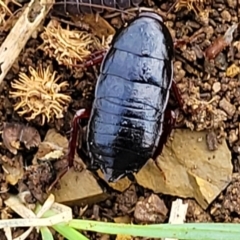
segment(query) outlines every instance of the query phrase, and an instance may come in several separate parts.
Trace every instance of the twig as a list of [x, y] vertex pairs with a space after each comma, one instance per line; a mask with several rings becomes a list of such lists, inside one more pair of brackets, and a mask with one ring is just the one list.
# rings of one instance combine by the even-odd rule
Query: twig
[[[170, 214], [169, 223], [174, 224], [180, 224], [184, 223], [188, 207], [188, 204], [183, 204], [182, 200], [180, 199], [178, 199], [172, 203], [171, 211]], [[178, 240], [176, 239], [170, 238], [166, 238], [162, 240]]]
[[[18, 57], [20, 53], [33, 33], [39, 26], [42, 21], [45, 17], [53, 5], [53, 1], [49, 0], [31, 0], [31, 1], [18, 20], [5, 40], [2, 45], [0, 49], [0, 85], [4, 78], [15, 61]], [[41, 8], [39, 11], [39, 6]], [[34, 16], [34, 19], [31, 17]], [[33, 15], [36, 14], [36, 16]]]
[[[52, 226], [59, 223], [66, 222], [72, 220], [72, 213], [71, 208], [54, 202], [55, 197], [51, 194], [45, 202], [39, 212], [36, 214], [25, 206], [20, 200], [17, 196], [10, 196], [5, 202], [6, 205], [23, 218], [24, 219], [2, 219], [0, 222], [0, 229], [2, 228], [6, 229], [16, 227], [29, 227], [23, 234], [18, 237], [12, 240], [22, 240], [26, 238], [31, 232], [34, 227], [38, 228], [43, 226], [47, 227], [48, 226]], [[45, 212], [46, 212], [50, 209], [53, 210], [57, 213], [54, 216], [46, 218], [41, 218]]]

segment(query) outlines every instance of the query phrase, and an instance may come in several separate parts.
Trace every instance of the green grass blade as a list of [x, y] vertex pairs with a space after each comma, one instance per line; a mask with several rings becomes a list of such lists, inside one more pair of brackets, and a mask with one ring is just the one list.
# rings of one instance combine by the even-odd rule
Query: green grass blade
[[141, 237], [164, 238], [175, 238], [189, 240], [234, 240], [239, 239], [240, 233], [240, 228], [239, 224], [212, 224], [208, 223], [187, 224], [167, 224], [141, 225], [121, 224], [101, 222], [94, 221], [80, 220], [72, 220], [69, 222], [69, 226], [78, 229], [91, 231], [103, 233], [108, 234], [123, 234]]
[[89, 240], [89, 239], [76, 230], [68, 226], [65, 225], [67, 224], [59, 224], [52, 226], [54, 230], [61, 234], [64, 237], [69, 240]]
[[[60, 223], [53, 226], [51, 227], [65, 238], [69, 240], [90, 240], [78, 231], [77, 230], [70, 227], [65, 223]], [[54, 211], [50, 210], [49, 210], [41, 217], [46, 218], [52, 216], [56, 214]], [[37, 205], [35, 210], [36, 214], [39, 210], [41, 206], [42, 205]]]
[[54, 239], [51, 232], [48, 227], [41, 227], [40, 229], [42, 240], [54, 240]]

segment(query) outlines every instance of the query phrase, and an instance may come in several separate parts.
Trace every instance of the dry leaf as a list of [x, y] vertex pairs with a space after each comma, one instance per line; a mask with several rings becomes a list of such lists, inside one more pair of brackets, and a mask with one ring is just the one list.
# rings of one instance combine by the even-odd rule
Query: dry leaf
[[18, 180], [23, 178], [24, 172], [23, 163], [23, 159], [21, 155], [17, 155], [19, 156], [15, 156], [12, 160], [13, 165], [11, 165], [7, 162], [8, 163], [3, 163], [2, 166], [6, 174], [6, 180], [9, 184], [13, 185], [17, 184]]
[[39, 144], [41, 140], [40, 136], [38, 132], [35, 128], [16, 123], [4, 123], [3, 132], [2, 134], [3, 142], [7, 149], [15, 155], [17, 154], [17, 150], [21, 149], [20, 148], [20, 142], [24, 143], [24, 144], [28, 150], [32, 147], [37, 147]]
[[19, 140], [20, 133], [22, 129], [22, 125], [21, 125], [17, 123], [4, 123], [3, 128], [2, 136], [3, 140], [3, 142], [6, 148], [11, 152], [16, 155], [17, 153], [18, 148], [19, 150], [19, 145], [15, 143]]

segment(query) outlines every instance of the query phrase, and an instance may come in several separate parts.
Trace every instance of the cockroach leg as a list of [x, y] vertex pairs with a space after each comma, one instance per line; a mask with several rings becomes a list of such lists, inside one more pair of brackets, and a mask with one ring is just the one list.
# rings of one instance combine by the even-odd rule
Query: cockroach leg
[[67, 159], [68, 161], [68, 165], [61, 170], [61, 172], [59, 172], [56, 178], [53, 183], [52, 182], [50, 186], [48, 189], [48, 191], [52, 191], [51, 190], [56, 184], [68, 171], [73, 165], [75, 152], [76, 150], [79, 132], [79, 121], [82, 119], [87, 119], [90, 117], [90, 113], [91, 111], [87, 109], [81, 109], [77, 111], [72, 121], [69, 144], [68, 149]]
[[69, 168], [67, 167], [65, 167], [61, 172], [57, 174], [57, 176], [53, 182], [51, 184], [47, 190], [49, 193], [53, 188], [59, 181], [68, 171]]
[[84, 61], [83, 66], [87, 68], [88, 67], [94, 66], [95, 65], [101, 63], [106, 53], [106, 50], [101, 50], [99, 51], [95, 51], [97, 52], [93, 53], [87, 57], [85, 63]]
[[195, 32], [192, 36], [184, 38], [185, 39], [175, 39], [174, 42], [174, 48], [178, 48], [188, 43], [192, 43], [194, 41], [198, 38], [200, 34], [204, 32], [204, 28], [200, 28], [199, 30]]
[[70, 136], [69, 145], [68, 160], [69, 168], [73, 166], [74, 157], [77, 144], [79, 128], [79, 121], [82, 119], [87, 119], [90, 117], [90, 113], [91, 111], [87, 109], [81, 109], [77, 111], [73, 119], [72, 123], [72, 127]]
[[89, 56], [84, 59], [85, 61], [81, 64], [70, 64], [70, 66], [75, 67], [87, 68], [93, 66], [102, 62], [105, 55], [107, 51], [105, 48], [104, 50], [100, 50], [93, 53], [89, 55]]
[[184, 112], [183, 105], [184, 107], [184, 102], [180, 92], [175, 81], [173, 80], [172, 84], [172, 88], [171, 89], [178, 103], [180, 109]]

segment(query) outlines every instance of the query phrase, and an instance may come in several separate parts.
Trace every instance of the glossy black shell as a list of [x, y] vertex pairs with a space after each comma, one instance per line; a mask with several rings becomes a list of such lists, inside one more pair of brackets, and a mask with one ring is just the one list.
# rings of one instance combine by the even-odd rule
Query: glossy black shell
[[112, 46], [109, 50], [102, 64], [95, 92], [95, 98], [88, 126], [87, 139], [88, 150], [92, 163], [90, 164], [101, 167], [107, 181], [116, 181], [129, 173], [136, 172], [152, 157], [158, 145], [162, 132], [162, 127], [164, 115], [169, 96], [169, 91], [172, 85], [173, 65], [173, 42], [168, 29], [163, 23], [158, 15], [154, 13], [142, 13], [139, 17], [134, 20], [113, 39]]
[[[81, 14], [81, 13], [85, 14], [89, 14], [99, 12], [97, 13], [103, 12], [104, 8], [102, 7], [110, 7], [114, 9], [118, 9], [123, 10], [127, 9], [133, 6], [138, 7], [142, 0], [56, 0], [55, 2], [56, 4], [52, 7], [55, 12], [68, 14], [73, 15]], [[97, 5], [98, 7], [94, 6], [92, 5]]]

